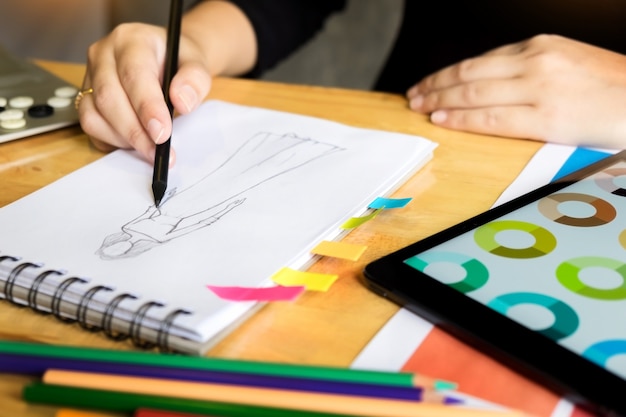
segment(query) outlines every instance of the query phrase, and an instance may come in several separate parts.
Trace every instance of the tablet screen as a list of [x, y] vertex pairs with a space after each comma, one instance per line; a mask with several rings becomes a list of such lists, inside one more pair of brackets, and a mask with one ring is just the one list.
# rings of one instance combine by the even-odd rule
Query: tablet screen
[[403, 258], [404, 263], [445, 284], [553, 341], [626, 380], [626, 161], [619, 160], [579, 181], [417, 254]]

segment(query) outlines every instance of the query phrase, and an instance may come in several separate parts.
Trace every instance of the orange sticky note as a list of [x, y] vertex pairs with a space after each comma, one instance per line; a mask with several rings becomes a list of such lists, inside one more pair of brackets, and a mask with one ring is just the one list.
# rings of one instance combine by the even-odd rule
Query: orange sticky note
[[333, 257], [355, 261], [359, 259], [361, 255], [362, 255], [368, 247], [364, 245], [353, 244], [339, 241], [322, 241], [310, 251], [314, 254]]
[[334, 282], [338, 279], [337, 275], [324, 274], [300, 271], [285, 267], [280, 270], [272, 276], [272, 279], [276, 284], [289, 287], [290, 286], [304, 286], [307, 290], [320, 291], [327, 291]]

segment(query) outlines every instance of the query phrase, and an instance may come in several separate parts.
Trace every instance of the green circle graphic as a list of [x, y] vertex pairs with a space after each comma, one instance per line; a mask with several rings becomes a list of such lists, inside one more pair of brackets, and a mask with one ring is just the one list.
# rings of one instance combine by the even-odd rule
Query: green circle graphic
[[[522, 259], [540, 257], [552, 251], [556, 246], [557, 242], [555, 237], [546, 229], [532, 223], [512, 220], [501, 220], [488, 223], [478, 228], [474, 234], [474, 238], [477, 244], [483, 249], [495, 255], [510, 258], [517, 258]], [[496, 241], [496, 235], [500, 232], [509, 230], [520, 231], [528, 233], [534, 237], [535, 241], [534, 245], [526, 248], [511, 248], [503, 246]]]
[[[556, 270], [556, 276], [560, 283], [566, 288], [573, 292], [586, 297], [603, 300], [617, 300], [626, 299], [626, 264], [621, 261], [610, 258], [589, 256], [574, 258], [560, 264]], [[607, 268], [617, 272], [622, 278], [622, 284], [616, 288], [606, 289], [590, 287], [579, 279], [579, 275], [582, 270], [589, 267], [598, 267]]]

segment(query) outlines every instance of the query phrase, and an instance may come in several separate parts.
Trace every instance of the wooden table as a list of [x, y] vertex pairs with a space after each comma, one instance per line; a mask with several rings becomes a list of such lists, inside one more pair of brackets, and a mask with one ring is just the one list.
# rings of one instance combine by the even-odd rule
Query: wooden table
[[[490, 137], [441, 129], [430, 124], [426, 117], [408, 110], [406, 100], [401, 96], [360, 91], [222, 78], [215, 80], [209, 97], [237, 103], [314, 116], [357, 126], [424, 136], [438, 143], [434, 159], [395, 192], [395, 196], [414, 198], [406, 208], [383, 212], [373, 221], [364, 224], [345, 237], [345, 241], [367, 245], [368, 249], [358, 262], [324, 258], [310, 268], [314, 271], [338, 274], [340, 278], [327, 293], [307, 292], [294, 303], [269, 304], [224, 339], [209, 352], [210, 356], [312, 364], [347, 366], [390, 317], [397, 311], [398, 307], [365, 289], [359, 281], [362, 269], [367, 262], [487, 209], [519, 173], [541, 144], [537, 142]], [[4, 206], [101, 157], [102, 153], [90, 146], [88, 139], [78, 126], [0, 144], [0, 206]], [[52, 318], [0, 301], [0, 338], [118, 349], [133, 349], [129, 344], [109, 341], [104, 335], [85, 332], [76, 325], [63, 324]], [[13, 416], [54, 416], [55, 408], [29, 405], [20, 400], [21, 388], [31, 378], [15, 375], [0, 374], [0, 411]], [[41, 65], [76, 85], [80, 85], [84, 69], [81, 65], [42, 62]]]

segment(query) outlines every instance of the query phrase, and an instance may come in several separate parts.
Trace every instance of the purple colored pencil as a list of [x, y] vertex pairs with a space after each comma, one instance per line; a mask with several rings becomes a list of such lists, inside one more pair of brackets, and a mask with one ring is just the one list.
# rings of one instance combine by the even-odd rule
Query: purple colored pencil
[[91, 372], [192, 381], [252, 386], [269, 388], [308, 391], [325, 393], [420, 401], [424, 390], [418, 387], [406, 387], [322, 380], [225, 372], [131, 364], [123, 364], [101, 361], [92, 361], [79, 359], [46, 357], [30, 355], [8, 354], [0, 354], [0, 372], [24, 374], [40, 376], [48, 369], [55, 369]]

